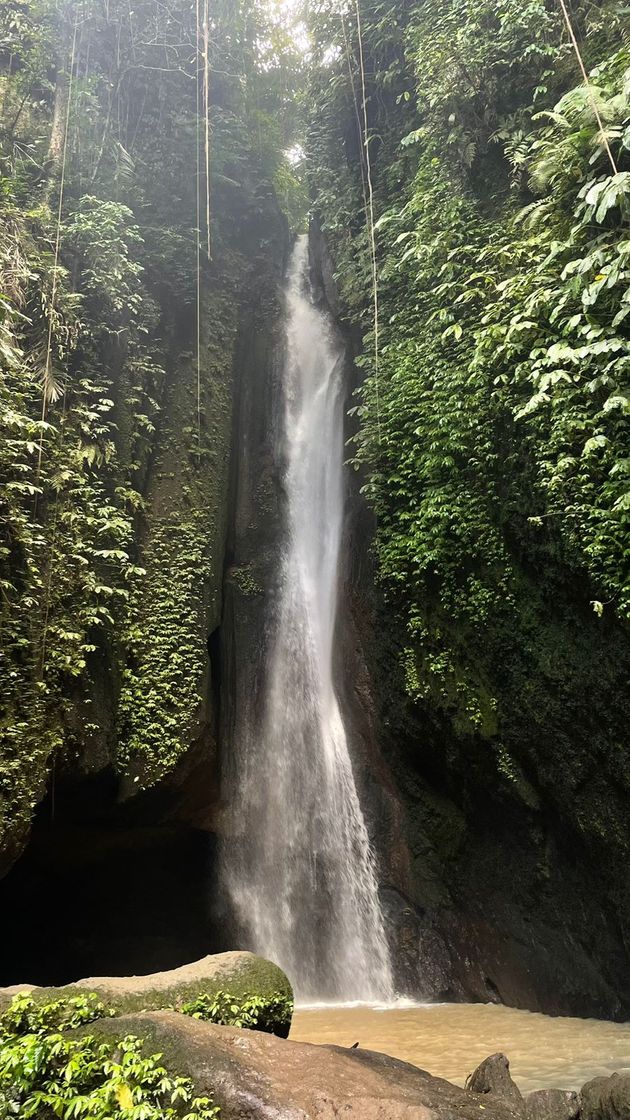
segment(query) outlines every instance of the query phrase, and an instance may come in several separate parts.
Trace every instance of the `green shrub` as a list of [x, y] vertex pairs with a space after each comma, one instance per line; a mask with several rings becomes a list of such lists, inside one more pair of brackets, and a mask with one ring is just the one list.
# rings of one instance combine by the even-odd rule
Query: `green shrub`
[[202, 995], [181, 1007], [182, 1013], [198, 1019], [216, 1024], [256, 1030], [274, 1034], [286, 1035], [288, 1024], [290, 1024], [293, 1007], [292, 1002], [288, 997], [278, 994], [269, 997], [251, 996], [243, 998], [219, 991], [214, 995]]
[[22, 994], [15, 997], [9, 1007], [0, 1018], [0, 1045], [7, 1039], [16, 1036], [39, 1035], [76, 1029], [101, 1018], [114, 1016], [115, 1012], [104, 1005], [95, 994], [91, 993], [84, 997], [61, 998], [46, 1004], [37, 1004], [30, 995]]
[[91, 1036], [73, 1038], [61, 1033], [113, 1014], [93, 994], [39, 1006], [28, 996], [18, 996], [0, 1020], [0, 1120], [19, 1117], [23, 1120], [52, 1120], [56, 1117], [66, 1120], [216, 1120], [219, 1110], [208, 1097], [196, 1097], [193, 1082], [187, 1078], [172, 1076], [160, 1063], [161, 1055], [144, 1055], [142, 1040], [128, 1036], [119, 1041], [100, 1041]]
[[[161, 1055], [143, 1054], [143, 1041], [129, 1034], [119, 1041], [98, 1039], [90, 1035], [73, 1037], [67, 1034], [101, 1019], [115, 1017], [117, 1013], [92, 993], [39, 1004], [29, 995], [18, 995], [0, 1018], [0, 1119], [41, 1120], [146, 1120], [215, 1120], [220, 1111], [208, 1097], [196, 1097], [191, 1079], [174, 1076], [161, 1065]], [[238, 997], [224, 991], [202, 996], [177, 1008], [181, 1013], [206, 1022], [286, 1035], [291, 1020], [292, 1002], [286, 995]]]

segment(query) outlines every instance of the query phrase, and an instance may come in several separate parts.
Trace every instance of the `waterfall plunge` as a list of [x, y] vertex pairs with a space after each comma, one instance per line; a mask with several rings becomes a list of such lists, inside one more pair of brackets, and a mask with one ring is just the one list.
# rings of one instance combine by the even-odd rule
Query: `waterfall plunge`
[[286, 288], [286, 355], [283, 374], [285, 478], [287, 521], [278, 596], [258, 718], [241, 720], [232, 750], [229, 799], [232, 823], [224, 854], [225, 883], [248, 947], [276, 961], [288, 973], [300, 1000], [389, 1000], [394, 993], [373, 857], [353, 775], [346, 734], [333, 680], [333, 648], [337, 614], [338, 572], [344, 512], [342, 354], [325, 317], [313, 304], [309, 293], [307, 237], [296, 243]]

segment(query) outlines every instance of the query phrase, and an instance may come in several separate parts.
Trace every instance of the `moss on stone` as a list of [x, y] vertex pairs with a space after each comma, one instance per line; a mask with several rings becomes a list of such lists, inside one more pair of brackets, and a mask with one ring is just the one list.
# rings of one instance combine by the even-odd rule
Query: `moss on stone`
[[[282, 970], [273, 963], [249, 953], [228, 953], [205, 958], [200, 962], [167, 972], [145, 977], [118, 978], [96, 977], [59, 987], [34, 987], [29, 993], [36, 1003], [43, 1004], [59, 999], [93, 994], [120, 1016], [141, 1011], [177, 1009], [201, 996], [215, 996], [220, 992], [228, 991], [237, 998], [282, 996], [292, 1004], [293, 994], [291, 984]], [[0, 1010], [9, 1005], [15, 993], [9, 989], [0, 990]]]

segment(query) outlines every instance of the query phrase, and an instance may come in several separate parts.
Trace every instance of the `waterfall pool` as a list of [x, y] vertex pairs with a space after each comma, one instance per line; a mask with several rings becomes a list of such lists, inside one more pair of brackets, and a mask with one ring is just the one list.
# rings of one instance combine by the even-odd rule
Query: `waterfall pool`
[[439, 1004], [401, 1005], [385, 1008], [359, 1005], [304, 1007], [296, 1008], [290, 1036], [291, 1040], [351, 1046], [358, 1041], [362, 1048], [376, 1050], [411, 1063], [460, 1085], [485, 1057], [498, 1051], [505, 1052], [510, 1060], [512, 1076], [523, 1092], [549, 1087], [576, 1090], [593, 1077], [618, 1072], [630, 1072], [630, 1023], [620, 1024], [590, 1019], [555, 1017], [488, 1004]]

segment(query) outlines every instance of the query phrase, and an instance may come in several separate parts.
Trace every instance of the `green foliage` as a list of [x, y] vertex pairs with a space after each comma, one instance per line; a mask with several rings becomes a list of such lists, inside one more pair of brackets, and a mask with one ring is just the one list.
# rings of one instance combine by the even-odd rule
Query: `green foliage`
[[[491, 142], [522, 135], [522, 130], [527, 127], [530, 102], [536, 103], [548, 93], [548, 87], [557, 77], [567, 51], [557, 50], [561, 34], [560, 13], [542, 0], [479, 0], [455, 0], [424, 8], [411, 23], [409, 38], [416, 72], [416, 95], [422, 122], [420, 130], [403, 139], [402, 143], [433, 139], [452, 163], [467, 172], [478, 167]], [[493, 161], [492, 170], [496, 174], [498, 167]]]
[[[384, 592], [407, 632], [401, 643], [401, 669], [410, 697], [426, 712], [447, 717], [458, 743], [492, 739], [494, 749], [478, 756], [497, 782], [512, 786], [524, 763], [554, 797], [585, 774], [595, 739], [611, 782], [621, 769], [618, 746], [623, 706], [615, 692], [615, 662], [628, 645], [619, 627], [628, 619], [628, 265], [627, 228], [630, 163], [627, 47], [623, 46], [623, 4], [573, 6], [591, 76], [591, 95], [583, 87], [558, 9], [537, 0], [524, 4], [446, 0], [426, 6], [363, 0], [361, 7], [379, 275], [380, 368], [375, 369], [369, 250], [363, 196], [366, 168], [355, 104], [361, 81], [356, 26], [350, 7], [346, 16], [346, 41], [331, 5], [321, 4], [311, 17], [320, 69], [314, 69], [307, 160], [320, 219], [336, 261], [338, 286], [348, 320], [363, 332], [363, 376], [355, 408], [355, 462], [377, 521], [376, 548]], [[592, 700], [585, 727], [567, 738], [557, 730], [586, 687]], [[604, 619], [611, 652], [600, 666], [600, 689], [591, 688], [587, 649], [605, 648]], [[580, 828], [606, 833], [605, 810], [580, 815]], [[618, 169], [613, 175], [593, 109], [595, 99]], [[455, 747], [442, 762], [455, 766]], [[467, 766], [457, 779], [474, 781]]]
[[43, 1036], [29, 1035], [5, 1043], [0, 1050], [0, 1115], [4, 1120], [14, 1116], [44, 1120], [55, 1117], [68, 1120], [84, 1117], [89, 1120], [213, 1120], [219, 1116], [219, 1110], [208, 1097], [196, 1097], [191, 1079], [171, 1076], [160, 1062], [160, 1055], [144, 1056], [142, 1041], [130, 1036], [115, 1042], [100, 1043], [91, 1037], [73, 1040], [52, 1034]]
[[[573, 569], [588, 568], [593, 578], [593, 600], [613, 602], [622, 615], [627, 613], [626, 407], [627, 342], [622, 333], [628, 289], [626, 244], [623, 240], [625, 173], [608, 177], [593, 115], [581, 97], [574, 125], [561, 116], [576, 100], [569, 94], [558, 107], [559, 118], [532, 141], [523, 165], [554, 178], [549, 159], [569, 129], [568, 146], [582, 145], [582, 174], [571, 171], [572, 199], [566, 200], [562, 156], [554, 181], [558, 195], [545, 198], [543, 226], [537, 204], [501, 227], [478, 214], [472, 200], [461, 194], [436, 150], [418, 169], [410, 203], [381, 219], [381, 238], [393, 246], [383, 266], [390, 323], [384, 340], [378, 418], [375, 377], [366, 384], [357, 461], [371, 468], [366, 488], [379, 516], [379, 557], [386, 580], [424, 594], [409, 613], [409, 626], [424, 648], [424, 669], [446, 681], [460, 675], [458, 687], [469, 709], [467, 676], [442, 649], [444, 637], [439, 617], [430, 622], [420, 604], [438, 593], [440, 613], [465, 631], [480, 631], [515, 605], [515, 571], [510, 552], [514, 536], [526, 541], [534, 526], [544, 527]], [[620, 59], [616, 56], [601, 74], [612, 78], [611, 101], [619, 97]], [[398, 301], [399, 292], [414, 293], [413, 307]], [[473, 722], [486, 718], [472, 704]], [[628, 113], [620, 99], [618, 114]]]
[[[42, 0], [16, 5], [0, 1], [0, 688], [0, 842], [17, 854], [53, 766], [90, 748], [94, 738], [112, 755], [111, 727], [124, 729], [117, 764], [148, 784], [168, 770], [189, 746], [204, 693], [206, 615], [221, 569], [219, 530], [230, 418], [228, 392], [240, 299], [248, 266], [270, 234], [266, 217], [273, 204], [274, 181], [298, 222], [303, 199], [285, 151], [295, 143], [297, 121], [288, 96], [302, 66], [284, 22], [272, 19], [258, 0], [211, 0], [210, 101], [212, 264], [197, 253], [206, 231], [198, 229], [196, 164], [203, 161], [204, 124], [198, 120], [198, 98], [203, 82], [193, 5], [180, 1], [100, 4], [92, 0], [80, 7]], [[203, 347], [199, 407], [194, 346], [198, 282], [200, 286]], [[102, 706], [103, 678], [112, 683], [111, 705]], [[124, 692], [119, 718], [114, 709], [120, 680]], [[204, 215], [206, 184], [200, 176], [201, 211]], [[180, 463], [179, 485], [168, 486]]]
[[111, 333], [129, 326], [129, 322], [138, 319], [142, 302], [140, 279], [143, 270], [136, 258], [144, 244], [130, 208], [114, 201], [104, 201], [84, 194], [66, 227], [66, 243], [79, 257], [82, 280], [82, 290], [88, 298], [98, 302], [103, 328]]
[[181, 1012], [194, 1018], [216, 1024], [256, 1030], [274, 1034], [285, 1034], [290, 1023], [293, 1010], [293, 1001], [282, 994], [262, 997], [258, 996], [237, 997], [219, 990], [215, 995], [202, 995], [180, 1007]]
[[628, 347], [627, 318], [630, 313], [630, 245], [623, 233], [630, 211], [630, 170], [630, 145], [623, 142], [624, 124], [630, 114], [628, 52], [619, 52], [597, 71], [595, 91], [621, 170], [613, 175], [600, 145], [598, 123], [582, 88], [567, 94], [554, 109], [553, 120], [532, 143], [525, 164], [536, 186], [545, 192], [542, 202], [530, 205], [512, 227], [520, 236], [512, 244], [511, 272], [495, 286], [496, 296], [484, 314], [472, 366], [473, 374], [495, 379], [499, 400], [506, 402], [529, 443], [534, 458], [540, 506], [532, 515], [532, 523], [540, 526], [543, 519], [554, 518], [568, 554], [586, 566], [593, 578], [594, 600], [611, 602], [622, 617], [630, 615], [627, 574], [629, 514], [628, 497]]
[[119, 712], [119, 765], [134, 775], [143, 786], [151, 785], [168, 771], [188, 749], [195, 736], [207, 662], [207, 652], [203, 626], [204, 592], [210, 577], [204, 529], [206, 519], [175, 516], [153, 530], [148, 575], [136, 581], [130, 604], [126, 634], [127, 662], [124, 670]]
[[160, 1063], [160, 1055], [145, 1055], [140, 1039], [128, 1036], [118, 1041], [100, 1042], [92, 1036], [68, 1038], [63, 1032], [85, 1025], [106, 1014], [104, 1007], [88, 996], [37, 1007], [28, 997], [18, 997], [0, 1021], [0, 1117], [4, 1120], [14, 1117], [71, 1120], [83, 1117], [98, 1120], [214, 1120], [220, 1113], [209, 1098], [196, 1097], [193, 1084], [188, 1078], [171, 1076]]
[[[104, 1017], [116, 1016], [93, 994], [38, 1003], [30, 995], [18, 995], [0, 1018], [0, 1120], [10, 1120], [12, 1116], [45, 1120], [54, 1117], [70, 1120], [83, 1117], [99, 1120], [215, 1120], [220, 1111], [208, 1098], [196, 1097], [193, 1084], [188, 1078], [173, 1076], [161, 1065], [161, 1055], [147, 1055], [140, 1040], [130, 1035], [118, 1041], [101, 1041], [85, 1032], [86, 1026]], [[268, 997], [237, 997], [220, 991], [213, 996], [202, 996], [179, 1007], [180, 1012], [206, 1022], [284, 1034], [291, 1019], [292, 1001], [280, 994]], [[66, 1036], [82, 1027], [80, 1036]]]
[[300, 233], [306, 231], [309, 206], [309, 201], [306, 188], [306, 184], [299, 163], [293, 164], [286, 159], [276, 172], [274, 179], [274, 186], [281, 206], [288, 219], [291, 232]]
[[0, 1038], [4, 1039], [16, 1036], [55, 1033], [76, 1029], [107, 1016], [111, 1016], [115, 1013], [108, 1009], [95, 994], [91, 993], [85, 996], [63, 998], [47, 1003], [37, 1003], [29, 994], [20, 994], [14, 997], [10, 1005], [0, 1017]]
[[[1, 720], [0, 814], [19, 834], [40, 791], [49, 754], [61, 744], [67, 681], [83, 675], [98, 632], [111, 625], [127, 595], [126, 581], [134, 569], [130, 556], [135, 494], [129, 483], [121, 487], [110, 380], [94, 363], [89, 374], [85, 368], [87, 321], [78, 320], [79, 300], [68, 291], [66, 270], [58, 276], [54, 316], [49, 306], [50, 253], [37, 242], [38, 224], [44, 212], [19, 213], [9, 190], [3, 204], [9, 226], [0, 263], [1, 283], [9, 298], [3, 301], [3, 363], [0, 372], [0, 419], [4, 433], [0, 454], [0, 507], [2, 518], [0, 549]], [[49, 331], [53, 373], [44, 375]]]
[[230, 579], [242, 595], [254, 597], [262, 594], [262, 589], [256, 578], [255, 568], [252, 562], [237, 568], [232, 568], [230, 574]]

